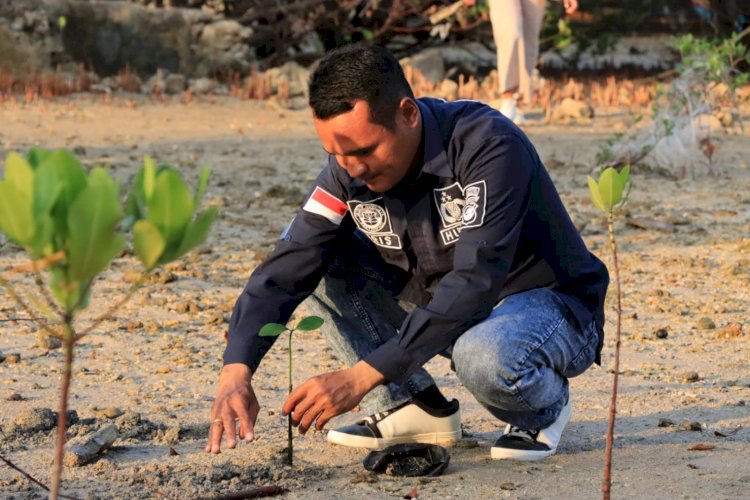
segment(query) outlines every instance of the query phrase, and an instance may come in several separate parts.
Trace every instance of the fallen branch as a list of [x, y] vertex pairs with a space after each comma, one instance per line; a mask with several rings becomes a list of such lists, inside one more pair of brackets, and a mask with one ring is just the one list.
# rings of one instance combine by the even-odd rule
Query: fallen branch
[[258, 498], [278, 495], [286, 492], [287, 489], [274, 485], [257, 487], [234, 493], [210, 497], [210, 500], [240, 500]]

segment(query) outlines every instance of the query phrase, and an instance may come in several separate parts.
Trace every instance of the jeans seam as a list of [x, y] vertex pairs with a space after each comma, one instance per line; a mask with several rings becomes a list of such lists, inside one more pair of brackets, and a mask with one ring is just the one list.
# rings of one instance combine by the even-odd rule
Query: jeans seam
[[357, 294], [351, 289], [351, 281], [347, 281], [345, 286], [354, 307], [357, 313], [365, 325], [372, 340], [376, 342], [377, 345], [382, 345], [383, 341], [369, 315], [362, 305]]

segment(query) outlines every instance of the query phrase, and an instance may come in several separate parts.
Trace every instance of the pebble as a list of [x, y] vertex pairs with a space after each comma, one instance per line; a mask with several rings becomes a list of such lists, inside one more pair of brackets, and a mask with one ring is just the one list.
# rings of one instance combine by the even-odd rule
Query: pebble
[[122, 409], [115, 407], [108, 407], [104, 408], [98, 408], [94, 410], [94, 415], [100, 418], [114, 419], [121, 416], [125, 413]]
[[718, 338], [726, 339], [735, 338], [739, 337], [743, 335], [742, 328], [742, 324], [734, 322], [729, 324], [725, 327], [717, 331], [716, 334]]
[[660, 418], [658, 422], [658, 427], [672, 427], [676, 425], [676, 423], [670, 419], [664, 418]]
[[8, 364], [16, 364], [20, 362], [21, 358], [21, 354], [19, 353], [11, 353], [6, 355], [4, 359], [2, 361]]
[[700, 375], [696, 372], [692, 371], [690, 372], [686, 372], [681, 375], [680, 378], [682, 382], [696, 382], [701, 380], [701, 379]]
[[712, 330], [716, 328], [716, 326], [714, 322], [711, 318], [707, 317], [703, 317], [697, 321], [697, 328], [701, 330]]
[[653, 332], [654, 337], [658, 339], [666, 339], [668, 336], [668, 330], [665, 328], [659, 328]]
[[691, 431], [702, 431], [702, 427], [700, 423], [698, 422], [685, 420], [679, 426], [680, 430]]
[[37, 347], [45, 349], [57, 349], [61, 347], [62, 343], [59, 339], [48, 335], [40, 335], [35, 343], [32, 347]]

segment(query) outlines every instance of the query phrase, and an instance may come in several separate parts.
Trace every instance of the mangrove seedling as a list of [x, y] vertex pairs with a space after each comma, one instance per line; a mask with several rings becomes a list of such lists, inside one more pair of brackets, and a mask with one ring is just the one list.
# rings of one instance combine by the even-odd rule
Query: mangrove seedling
[[[201, 213], [196, 212], [208, 182], [209, 168], [203, 169], [198, 184], [197, 194], [193, 196], [177, 170], [168, 166], [157, 166], [147, 157], [125, 205], [121, 201], [119, 185], [102, 166], [87, 171], [69, 151], [32, 149], [25, 158], [12, 152], [5, 159], [4, 179], [0, 181], [0, 232], [25, 250], [31, 263], [14, 267], [12, 273], [30, 273], [36, 286], [36, 293], [31, 293], [21, 281], [0, 276], [0, 285], [39, 328], [61, 341], [63, 352], [63, 368], [55, 453], [50, 498], [57, 499], [60, 493], [69, 391], [73, 372], [74, 345], [107, 319], [133, 295], [155, 267], [177, 259], [204, 241], [217, 214], [215, 206]], [[134, 253], [144, 268], [140, 279], [128, 290], [123, 299], [113, 304], [84, 329], [76, 329], [75, 318], [87, 307], [95, 280], [125, 248], [127, 232], [132, 228]]]
[[617, 312], [615, 354], [613, 384], [605, 451], [604, 479], [602, 489], [604, 499], [609, 500], [611, 487], [611, 466], [614, 426], [615, 422], [619, 364], [621, 327], [621, 289], [614, 224], [616, 212], [625, 202], [629, 193], [629, 166], [625, 166], [619, 173], [614, 167], [608, 167], [602, 171], [598, 182], [589, 176], [588, 183], [592, 200], [595, 206], [607, 215], [609, 236], [615, 275], [617, 302]]
[[[289, 379], [288, 392], [290, 395], [293, 388], [292, 365], [293, 367], [292, 350], [292, 334], [296, 331], [311, 331], [319, 329], [325, 320], [317, 316], [307, 316], [298, 322], [296, 326], [292, 328], [278, 323], [269, 323], [263, 326], [259, 332], [259, 336], [270, 337], [277, 337], [287, 331], [289, 332], [288, 343], [288, 375]], [[287, 461], [289, 465], [293, 465], [293, 445], [292, 422], [291, 412], [288, 416], [288, 436]]]

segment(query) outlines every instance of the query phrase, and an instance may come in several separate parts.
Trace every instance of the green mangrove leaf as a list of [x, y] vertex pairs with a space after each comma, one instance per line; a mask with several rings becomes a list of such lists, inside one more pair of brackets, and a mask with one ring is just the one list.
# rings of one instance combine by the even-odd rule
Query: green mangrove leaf
[[52, 218], [49, 214], [45, 213], [36, 217], [35, 224], [35, 233], [28, 243], [27, 247], [33, 259], [39, 259], [53, 253], [54, 249], [52, 242], [54, 227], [54, 223]]
[[200, 174], [198, 188], [194, 200], [194, 205], [196, 209], [199, 207], [205, 193], [211, 171], [210, 166], [206, 165], [202, 169]]
[[108, 183], [92, 172], [92, 185], [87, 186], [74, 201], [68, 212], [68, 228], [70, 239], [68, 256], [69, 272], [68, 276], [71, 281], [89, 281], [106, 267], [112, 259], [120, 253], [125, 243], [125, 236], [116, 232], [116, 226], [123, 216], [116, 195], [114, 183], [110, 179]]
[[156, 177], [156, 167], [153, 159], [149, 156], [145, 156], [144, 161], [142, 183], [144, 199], [147, 203], [150, 200], [153, 194]]
[[276, 323], [267, 323], [261, 328], [259, 332], [259, 336], [266, 337], [268, 336], [273, 337], [279, 336], [282, 333], [287, 330], [286, 326]]
[[626, 187], [629, 180], [630, 169], [630, 165], [625, 165], [619, 174], [619, 180], [620, 188], [624, 193], [625, 191], [625, 187]]
[[36, 219], [49, 213], [54, 205], [63, 188], [56, 170], [48, 163], [44, 163], [34, 171], [33, 188], [33, 214]]
[[308, 331], [317, 330], [322, 325], [324, 321], [322, 318], [315, 316], [309, 316], [304, 318], [296, 325], [295, 330], [304, 331]]
[[620, 201], [622, 197], [622, 186], [620, 186], [620, 179], [616, 169], [610, 166], [601, 173], [599, 181], [599, 192], [604, 205], [608, 211], [615, 207]]
[[53, 152], [48, 150], [37, 148], [33, 148], [29, 150], [27, 155], [27, 159], [33, 168], [38, 168], [41, 164], [45, 162], [52, 153]]
[[30, 200], [33, 199], [33, 185], [34, 173], [30, 164], [22, 157], [15, 153], [9, 153], [5, 162], [5, 179], [16, 188], [17, 191], [25, 198]]
[[39, 158], [39, 168], [46, 164], [50, 165], [56, 172], [61, 186], [57, 199], [52, 211], [55, 222], [55, 234], [62, 240], [67, 239], [68, 231], [68, 210], [78, 195], [87, 185], [87, 181], [85, 171], [76, 158], [66, 150], [58, 150], [51, 152], [45, 152], [37, 149], [36, 154]]
[[35, 231], [35, 227], [32, 216], [31, 209], [31, 199], [26, 197], [8, 180], [0, 181], [0, 229], [7, 234], [9, 238], [19, 244], [24, 245], [31, 239]]
[[[217, 215], [218, 211], [216, 207], [211, 207], [201, 214], [193, 221], [188, 224], [185, 229], [183, 239], [171, 260], [178, 258], [185, 254], [192, 249], [203, 243], [207, 237], [209, 230]], [[165, 263], [165, 260], [160, 263]]]
[[134, 250], [138, 258], [146, 270], [149, 271], [155, 267], [166, 246], [166, 242], [161, 233], [153, 224], [145, 220], [138, 220], [133, 227], [133, 238]]
[[590, 193], [592, 201], [597, 208], [604, 212], [609, 212], [605, 206], [601, 196], [599, 192], [599, 186], [595, 180], [589, 175], [587, 179], [589, 185]]
[[148, 203], [148, 210], [147, 219], [157, 227], [165, 238], [168, 248], [179, 245], [183, 237], [184, 231], [186, 226], [192, 218], [194, 209], [193, 204], [193, 199], [187, 187], [178, 172], [171, 169], [165, 169], [157, 176], [152, 196]]

